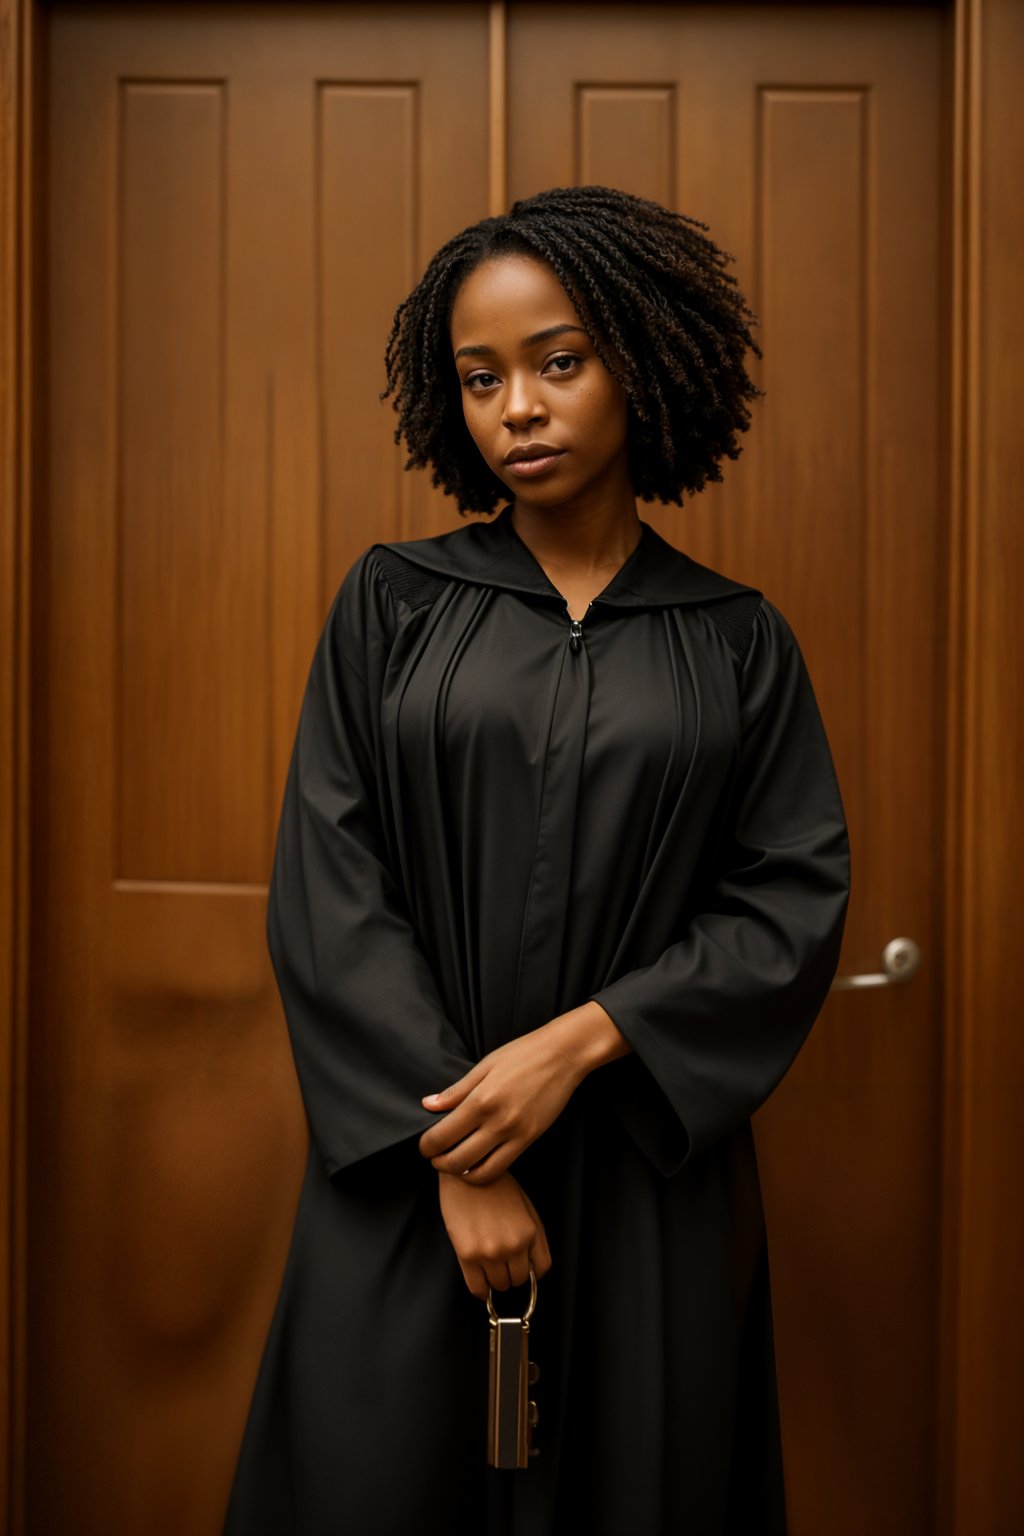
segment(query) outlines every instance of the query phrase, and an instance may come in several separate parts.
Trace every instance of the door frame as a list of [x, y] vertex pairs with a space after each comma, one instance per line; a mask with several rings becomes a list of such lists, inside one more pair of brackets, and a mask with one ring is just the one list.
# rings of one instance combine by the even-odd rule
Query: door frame
[[[1019, 919], [1014, 933], [1006, 912], [1006, 880], [985, 841], [985, 797], [994, 760], [1010, 783], [1024, 754], [1024, 729], [986, 683], [1015, 651], [1017, 613], [1014, 603], [981, 606], [986, 556], [1013, 559], [1019, 588], [1024, 562], [1011, 496], [993, 491], [1024, 480], [1024, 453], [1009, 429], [1015, 402], [995, 394], [996, 361], [984, 344], [995, 319], [992, 272], [1002, 293], [1012, 293], [1018, 246], [1004, 239], [1001, 250], [982, 245], [986, 227], [1024, 231], [1011, 207], [1013, 136], [989, 131], [997, 107], [1022, 124], [1020, 69], [998, 39], [1015, 25], [1012, 0], [948, 0], [942, 4], [946, 66], [944, 313], [940, 319], [945, 365], [942, 387], [948, 432], [946, 523], [948, 529], [946, 807], [943, 883], [945, 954], [942, 1221], [939, 1436], [934, 1455], [940, 1536], [996, 1536], [997, 1524], [977, 1524], [977, 1511], [993, 1509], [991, 1487], [1001, 1468], [990, 1430], [998, 1422], [1002, 1444], [1024, 1438], [1024, 1424], [1014, 1384], [1024, 1366], [1024, 1318], [1012, 1300], [1024, 1292], [1024, 1261], [996, 1257], [1003, 1221], [1024, 1188], [1024, 1146], [982, 1132], [984, 1082], [977, 1082], [977, 1062], [998, 1058], [1019, 1081], [1024, 1055], [1012, 1024], [1018, 1010], [1012, 965], [1024, 945]], [[33, 512], [42, 489], [38, 366], [43, 331], [45, 6], [41, 0], [0, 0], [0, 975], [4, 994], [0, 1017], [0, 1227], [6, 1236], [0, 1270], [0, 1486], [7, 1489], [5, 1530], [21, 1536], [25, 1519], [29, 978], [32, 758]], [[505, 2], [487, 0], [490, 19], [491, 213], [505, 206]], [[998, 466], [982, 456], [981, 404], [1005, 417]], [[1015, 355], [1024, 355], [1024, 305], [999, 311], [999, 326], [1012, 326]], [[999, 1381], [976, 1374], [980, 1339], [983, 1357], [1010, 1363]], [[1010, 806], [1002, 835], [1024, 832], [1024, 809]], [[1002, 1505], [1002, 1518], [1024, 1517]]]
[[13, 1534], [23, 1531], [26, 1397], [27, 1120], [29, 1001], [28, 982], [31, 850], [29, 844], [31, 804], [31, 544], [34, 491], [34, 356], [39, 339], [37, 278], [40, 249], [39, 143], [39, 41], [44, 9], [33, 0], [0, 0], [0, 977], [4, 993], [0, 1003], [0, 1159], [0, 1382], [0, 1488], [7, 1489], [4, 1528]]

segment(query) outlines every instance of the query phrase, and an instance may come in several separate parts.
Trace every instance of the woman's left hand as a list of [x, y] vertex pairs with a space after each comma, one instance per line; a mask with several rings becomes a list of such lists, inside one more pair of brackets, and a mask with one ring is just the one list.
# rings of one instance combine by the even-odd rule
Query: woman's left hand
[[419, 1139], [419, 1149], [437, 1170], [464, 1176], [471, 1183], [486, 1184], [504, 1174], [517, 1157], [551, 1125], [590, 1069], [630, 1048], [600, 1005], [590, 1002], [492, 1050], [455, 1084], [422, 1100], [426, 1107], [445, 1113], [444, 1121], [427, 1129]]

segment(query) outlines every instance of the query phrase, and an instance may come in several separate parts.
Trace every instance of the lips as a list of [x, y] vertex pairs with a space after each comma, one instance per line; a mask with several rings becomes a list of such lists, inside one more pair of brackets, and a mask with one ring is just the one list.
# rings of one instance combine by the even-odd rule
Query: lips
[[504, 463], [508, 465], [526, 460], [545, 458], [560, 455], [563, 451], [551, 445], [535, 442], [514, 448], [506, 456]]
[[518, 479], [539, 478], [555, 469], [564, 455], [563, 450], [553, 450], [534, 457], [520, 457], [511, 461], [507, 461], [505, 466], [507, 474]]

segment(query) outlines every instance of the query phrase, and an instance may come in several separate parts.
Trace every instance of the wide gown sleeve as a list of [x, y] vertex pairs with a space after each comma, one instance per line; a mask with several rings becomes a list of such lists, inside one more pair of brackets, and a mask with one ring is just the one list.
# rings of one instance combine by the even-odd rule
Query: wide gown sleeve
[[601, 1068], [602, 1073], [622, 1066], [629, 1088], [618, 1107], [624, 1124], [656, 1167], [668, 1177], [750, 1116], [773, 1090], [795, 1058], [825, 1000], [838, 963], [849, 893], [849, 849], [843, 808], [827, 738], [799, 646], [785, 618], [764, 599], [754, 617], [751, 641], [739, 675], [740, 746], [738, 760], [713, 854], [710, 889], [680, 937], [651, 964], [624, 974], [590, 997], [603, 1006], [637, 1053]]
[[384, 672], [397, 620], [386, 584], [368, 550], [351, 568], [332, 603], [311, 664], [284, 792], [268, 897], [267, 942], [281, 996], [310, 1131], [328, 1175], [423, 1131], [439, 1117], [419, 1103], [421, 1096], [463, 1076], [474, 1064], [446, 1014], [430, 964], [419, 946], [387, 854], [380, 791], [383, 778], [379, 707]]

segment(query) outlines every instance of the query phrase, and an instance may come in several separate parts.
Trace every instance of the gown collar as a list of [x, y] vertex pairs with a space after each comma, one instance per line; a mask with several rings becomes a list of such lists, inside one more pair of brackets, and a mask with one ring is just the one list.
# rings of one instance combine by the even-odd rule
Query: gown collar
[[[431, 572], [473, 583], [566, 601], [513, 527], [511, 505], [506, 505], [494, 519], [474, 522], [436, 536], [381, 545]], [[641, 536], [634, 550], [594, 601], [623, 608], [698, 605], [756, 591], [703, 566], [669, 543], [650, 525], [640, 518]]]

